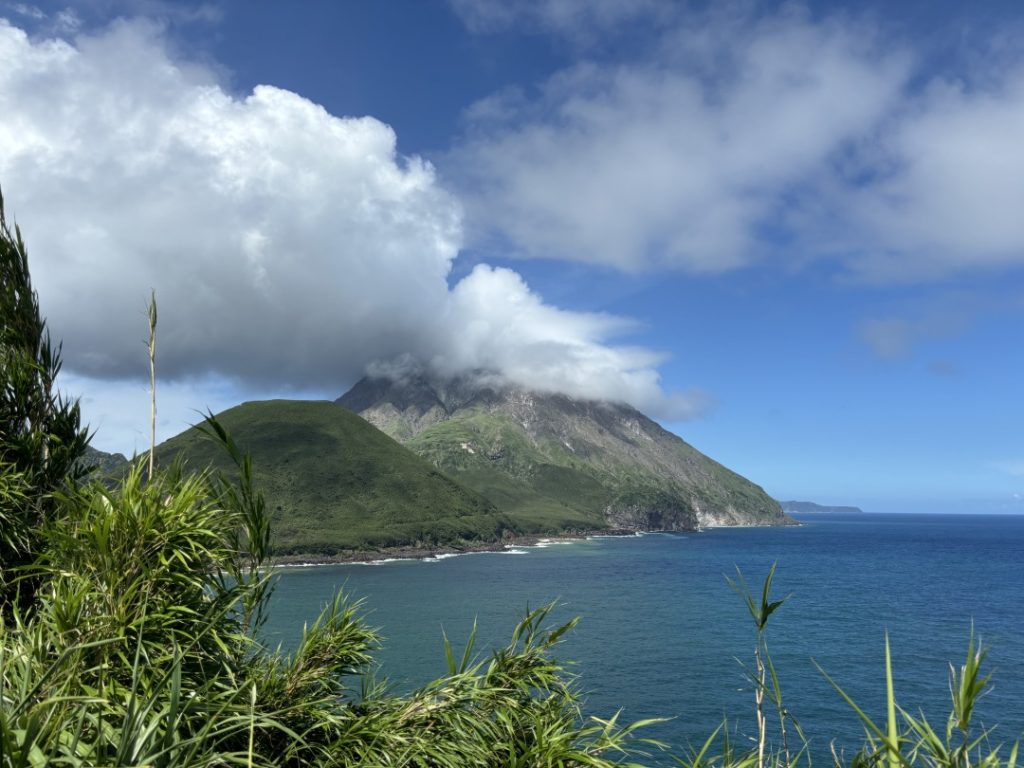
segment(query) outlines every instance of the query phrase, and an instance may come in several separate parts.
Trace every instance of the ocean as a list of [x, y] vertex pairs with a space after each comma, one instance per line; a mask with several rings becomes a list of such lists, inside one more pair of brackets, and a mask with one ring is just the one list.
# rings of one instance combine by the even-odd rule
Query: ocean
[[553, 623], [581, 616], [581, 623], [558, 649], [557, 658], [570, 662], [590, 714], [607, 717], [622, 709], [622, 720], [669, 717], [646, 734], [681, 747], [698, 744], [727, 717], [731, 734], [742, 742], [755, 732], [753, 694], [742, 665], [752, 665], [756, 630], [744, 604], [725, 582], [739, 568], [755, 591], [774, 562], [778, 564], [772, 596], [789, 598], [768, 623], [768, 639], [787, 704], [810, 738], [816, 761], [825, 765], [830, 741], [848, 751], [862, 742], [860, 721], [815, 667], [820, 666], [880, 723], [884, 720], [884, 637], [891, 638], [897, 701], [911, 713], [924, 712], [940, 732], [949, 711], [949, 664], [962, 665], [971, 629], [989, 650], [987, 669], [993, 673], [993, 687], [977, 709], [976, 722], [995, 729], [994, 742], [1011, 742], [1024, 734], [1024, 515], [804, 515], [801, 527], [716, 529], [695, 533], [602, 538], [432, 560], [295, 568], [279, 571], [264, 636], [269, 644], [293, 648], [303, 627], [340, 588], [353, 599], [363, 599], [367, 623], [379, 628], [385, 642], [376, 655], [379, 671], [400, 692], [445, 674], [442, 630], [459, 651], [476, 621], [478, 656], [507, 641], [517, 620], [528, 610], [554, 601]]

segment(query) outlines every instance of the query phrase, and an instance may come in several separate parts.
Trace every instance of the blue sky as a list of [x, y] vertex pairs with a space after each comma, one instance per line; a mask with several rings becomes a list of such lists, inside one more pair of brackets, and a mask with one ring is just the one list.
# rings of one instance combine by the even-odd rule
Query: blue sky
[[705, 452], [781, 497], [860, 505], [872, 511], [1024, 511], [1024, 411], [1020, 406], [1024, 318], [1024, 15], [1014, 2], [795, 3], [675, 3], [658, 0], [407, 0], [403, 2], [210, 3], [101, 0], [68, 4], [0, 2], [0, 179], [9, 208], [25, 231], [42, 305], [66, 349], [65, 387], [81, 396], [99, 448], [129, 452], [146, 448], [143, 302], [154, 287], [161, 305], [161, 435], [176, 434], [201, 410], [269, 396], [337, 397], [366, 369], [415, 356], [445, 372], [485, 366], [529, 386], [630, 401]]

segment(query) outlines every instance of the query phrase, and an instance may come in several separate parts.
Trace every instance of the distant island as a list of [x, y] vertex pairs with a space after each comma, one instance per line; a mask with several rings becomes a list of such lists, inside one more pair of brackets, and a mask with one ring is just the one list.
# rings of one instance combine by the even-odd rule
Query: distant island
[[854, 506], [827, 506], [807, 501], [779, 501], [779, 503], [786, 514], [827, 513], [834, 514], [862, 514], [865, 512], [861, 508]]

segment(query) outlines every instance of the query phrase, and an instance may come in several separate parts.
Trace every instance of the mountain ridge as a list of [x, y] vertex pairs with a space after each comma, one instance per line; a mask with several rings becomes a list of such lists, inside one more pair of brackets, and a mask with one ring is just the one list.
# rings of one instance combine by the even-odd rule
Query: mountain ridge
[[704, 455], [629, 405], [533, 391], [502, 382], [498, 377], [483, 372], [447, 378], [419, 371], [399, 377], [367, 376], [334, 402], [355, 412], [457, 480], [477, 491], [524, 526], [607, 527], [624, 530], [689, 530], [718, 525], [778, 525], [790, 522], [778, 504], [756, 485]]

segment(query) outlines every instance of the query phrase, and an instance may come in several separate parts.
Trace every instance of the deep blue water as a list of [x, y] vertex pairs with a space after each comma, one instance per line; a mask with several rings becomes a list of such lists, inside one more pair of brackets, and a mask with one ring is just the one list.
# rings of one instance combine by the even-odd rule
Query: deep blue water
[[792, 595], [769, 623], [769, 640], [789, 706], [813, 740], [814, 752], [823, 757], [832, 738], [842, 745], [858, 745], [862, 730], [854, 715], [814, 666], [813, 658], [879, 721], [884, 717], [884, 634], [888, 631], [893, 651], [897, 700], [911, 712], [924, 711], [939, 731], [949, 710], [948, 663], [962, 664], [971, 627], [990, 650], [987, 667], [995, 672], [993, 691], [983, 700], [976, 717], [987, 726], [998, 725], [997, 740], [1014, 740], [1024, 733], [1024, 517], [967, 515], [806, 515], [800, 527], [769, 529], [717, 529], [700, 533], [600, 539], [528, 549], [525, 554], [477, 554], [435, 561], [320, 567], [281, 571], [266, 628], [269, 641], [289, 647], [338, 588], [366, 601], [368, 620], [386, 639], [377, 657], [385, 675], [401, 690], [444, 674], [442, 628], [459, 648], [477, 620], [479, 653], [505, 642], [518, 618], [529, 608], [557, 600], [556, 620], [583, 617], [579, 626], [559, 650], [559, 658], [570, 660], [586, 694], [587, 712], [606, 717], [622, 707], [624, 720], [660, 716], [675, 718], [649, 734], [680, 745], [699, 742], [726, 717], [738, 735], [754, 733], [752, 691], [737, 660], [752, 662], [755, 632], [745, 607], [724, 581], [739, 566], [755, 590], [774, 561], [778, 563], [773, 595]]

